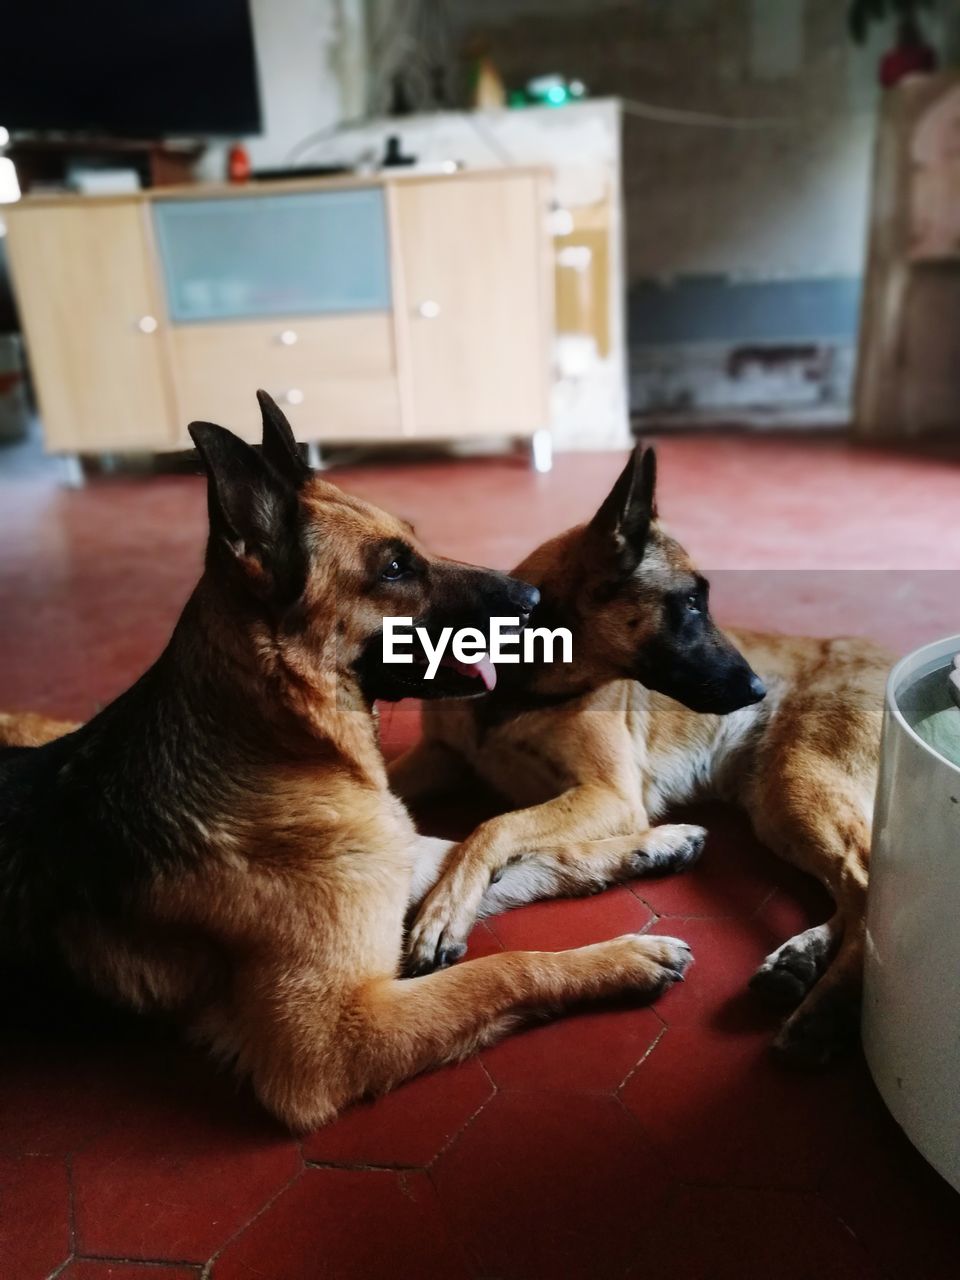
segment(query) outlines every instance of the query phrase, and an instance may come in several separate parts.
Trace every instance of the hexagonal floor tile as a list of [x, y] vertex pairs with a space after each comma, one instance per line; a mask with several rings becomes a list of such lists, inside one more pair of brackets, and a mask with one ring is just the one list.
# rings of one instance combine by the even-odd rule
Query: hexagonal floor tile
[[960, 1268], [960, 1196], [921, 1157], [887, 1110], [872, 1082], [868, 1082], [857, 1102], [845, 1118], [844, 1139], [823, 1184], [824, 1197], [884, 1271], [894, 1275], [925, 1280], [954, 1280]]
[[755, 838], [746, 815], [729, 806], [711, 804], [685, 807], [670, 814], [670, 821], [697, 823], [707, 828], [708, 836], [702, 855], [692, 868], [679, 874], [636, 879], [630, 882], [631, 890], [661, 916], [708, 917], [749, 916], [761, 905], [778, 883], [780, 864]]
[[535, 903], [498, 915], [486, 918], [485, 923], [508, 951], [527, 949], [554, 951], [581, 946], [644, 929], [653, 920], [653, 913], [625, 887], [617, 887], [586, 899], [565, 899]]
[[650, 1234], [632, 1276], [649, 1276], [653, 1268], [661, 1267], [669, 1274], [691, 1280], [857, 1280], [881, 1280], [880, 1272], [856, 1240], [817, 1195], [753, 1189], [677, 1187]]
[[663, 1024], [650, 1008], [584, 1011], [516, 1034], [483, 1052], [482, 1061], [493, 1080], [502, 1089], [523, 1089], [614, 1092], [663, 1031]]
[[64, 1160], [50, 1157], [24, 1156], [20, 1157], [0, 1157], [0, 1272], [7, 1277], [39, 1278], [47, 1275], [70, 1255], [69, 1184]]
[[420, 1076], [374, 1102], [360, 1104], [350, 1109], [333, 1122], [303, 1140], [303, 1153], [308, 1160], [329, 1164], [418, 1167], [426, 1166], [493, 1095], [493, 1087], [481, 1064], [475, 1059]]
[[136, 1104], [157, 1073], [158, 1063], [178, 1063], [178, 1071], [189, 1061], [201, 1062], [200, 1073], [211, 1070], [196, 1052], [187, 1050], [168, 1029], [128, 1015], [117, 1015], [96, 1006], [76, 1003], [76, 996], [63, 997], [72, 1007], [65, 1011], [56, 1006], [48, 1013], [52, 1025], [44, 1031], [17, 1031], [0, 1050], [0, 1152], [11, 1154], [70, 1154], [116, 1120], [118, 1111]]
[[600, 1095], [516, 1092], [498, 1094], [430, 1170], [447, 1214], [470, 1255], [477, 1274], [505, 1280], [575, 1280], [620, 1275], [641, 1249], [645, 1235], [658, 1213], [669, 1182], [665, 1161], [646, 1144], [637, 1127], [614, 1098]]
[[112, 1073], [110, 1045], [96, 1047], [83, 1043], [62, 1044], [18, 1038], [0, 1051], [0, 1150], [7, 1154], [37, 1154], [66, 1155], [91, 1138], [109, 1121], [113, 1107], [106, 1082]]
[[73, 1156], [72, 1172], [78, 1253], [120, 1258], [203, 1262], [303, 1168], [296, 1142], [258, 1107], [251, 1095], [227, 1075], [216, 1073], [198, 1057], [159, 1058], [154, 1071], [138, 1075], [137, 1089], [124, 1099], [112, 1124]]
[[434, 1190], [424, 1173], [309, 1169], [256, 1220], [224, 1249], [212, 1268], [213, 1280], [250, 1280], [252, 1276], [281, 1277], [285, 1280], [316, 1280], [319, 1275], [342, 1280], [368, 1280], [376, 1276], [390, 1276], [392, 1280], [465, 1280], [467, 1274], [462, 1253], [444, 1225]]
[[783, 1188], [815, 1188], [846, 1138], [848, 1116], [858, 1108], [860, 1095], [869, 1087], [864, 1065], [858, 1058], [819, 1074], [792, 1071], [780, 1065], [770, 1052], [765, 1033], [671, 1026], [621, 1090], [622, 1101], [684, 1180]]
[[199, 1280], [201, 1270], [200, 1266], [155, 1265], [151, 1264], [89, 1259], [75, 1259], [58, 1274], [57, 1280]]
[[504, 946], [484, 921], [479, 921], [474, 926], [468, 938], [468, 948], [464, 959], [476, 959], [488, 955], [503, 952]]
[[747, 1030], [766, 1029], [772, 1039], [781, 1017], [748, 990], [749, 980], [756, 968], [777, 943], [775, 935], [761, 919], [691, 919], [669, 918], [656, 922], [649, 931], [677, 936], [687, 941], [693, 950], [694, 964], [687, 972], [685, 982], [671, 990], [667, 999], [658, 1004], [658, 1011], [668, 1025], [740, 1028]]

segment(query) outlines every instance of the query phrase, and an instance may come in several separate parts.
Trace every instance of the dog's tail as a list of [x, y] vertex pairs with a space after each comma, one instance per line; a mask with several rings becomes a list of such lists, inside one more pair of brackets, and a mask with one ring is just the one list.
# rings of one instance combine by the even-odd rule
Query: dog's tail
[[56, 720], [33, 713], [8, 713], [0, 712], [0, 748], [9, 747], [39, 746], [74, 731], [80, 726], [76, 723]]

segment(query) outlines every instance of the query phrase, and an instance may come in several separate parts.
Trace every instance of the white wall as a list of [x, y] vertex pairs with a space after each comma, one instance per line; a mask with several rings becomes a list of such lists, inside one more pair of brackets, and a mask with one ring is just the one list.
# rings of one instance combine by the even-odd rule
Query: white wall
[[339, 32], [339, 0], [251, 0], [260, 80], [264, 133], [247, 141], [254, 166], [280, 165], [291, 148], [310, 131], [335, 123], [341, 113], [341, 94], [334, 58]]
[[[450, 0], [461, 38], [477, 32], [486, 36], [494, 58], [512, 84], [537, 71], [583, 77], [591, 91], [712, 117], [784, 122], [783, 126], [740, 129], [632, 118], [628, 125], [624, 150], [624, 175], [629, 215], [629, 271], [632, 279], [700, 275], [767, 280], [857, 275], [861, 272], [879, 54], [893, 42], [894, 26], [887, 22], [862, 49], [847, 34], [844, 0], [553, 0]], [[944, 23], [930, 20], [927, 27], [936, 39]]]
[[[254, 168], [284, 167], [293, 147], [311, 133], [364, 112], [366, 88], [365, 0], [250, 0], [259, 73], [263, 130], [261, 135], [244, 139]], [[210, 147], [201, 167], [201, 176], [214, 179], [223, 178], [226, 144]]]

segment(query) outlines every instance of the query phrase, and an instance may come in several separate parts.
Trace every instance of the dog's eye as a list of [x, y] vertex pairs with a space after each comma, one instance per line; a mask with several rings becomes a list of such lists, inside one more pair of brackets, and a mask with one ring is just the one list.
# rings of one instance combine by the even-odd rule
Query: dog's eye
[[381, 573], [381, 579], [388, 581], [397, 581], [406, 575], [408, 570], [398, 559], [394, 559], [385, 566]]
[[692, 593], [686, 600], [686, 607], [689, 612], [699, 614], [701, 611], [700, 602], [698, 596]]

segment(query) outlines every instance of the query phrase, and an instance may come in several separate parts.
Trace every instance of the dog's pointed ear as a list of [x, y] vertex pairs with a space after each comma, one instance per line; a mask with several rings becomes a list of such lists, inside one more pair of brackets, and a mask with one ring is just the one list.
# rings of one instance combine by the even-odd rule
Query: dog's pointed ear
[[311, 474], [310, 468], [303, 459], [289, 421], [268, 393], [261, 389], [256, 394], [261, 409], [263, 430], [262, 439], [262, 453], [272, 467], [297, 489]]
[[211, 551], [225, 550], [256, 594], [262, 597], [298, 595], [298, 582], [302, 585], [302, 557], [299, 551], [298, 504], [295, 488], [263, 459], [252, 447], [224, 427], [204, 422], [193, 422], [188, 429], [207, 472]]
[[620, 569], [625, 573], [632, 573], [642, 560], [651, 524], [657, 515], [655, 498], [656, 480], [656, 457], [653, 449], [637, 445], [616, 482], [590, 523], [590, 529], [614, 549]]

